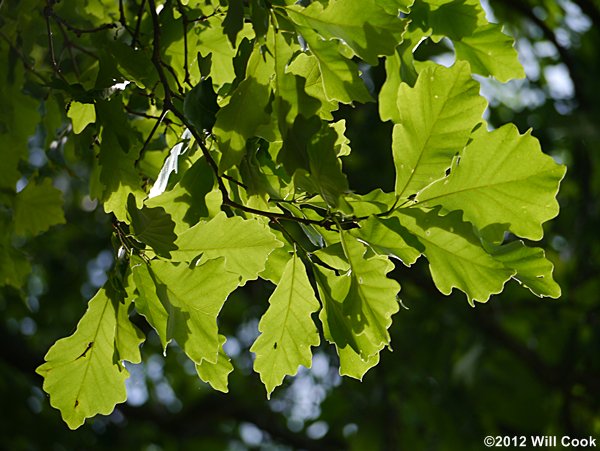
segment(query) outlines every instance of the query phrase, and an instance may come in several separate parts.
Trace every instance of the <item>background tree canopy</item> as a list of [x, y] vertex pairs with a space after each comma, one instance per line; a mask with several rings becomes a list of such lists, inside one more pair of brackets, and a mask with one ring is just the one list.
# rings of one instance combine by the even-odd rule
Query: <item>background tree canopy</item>
[[[6, 0], [0, 3], [0, 277], [0, 392], [4, 408], [0, 431], [7, 449], [450, 449], [481, 449], [485, 435], [600, 435], [600, 364], [594, 356], [599, 344], [597, 193], [598, 96], [595, 87], [600, 8], [593, 0], [546, 2], [489, 1], [437, 1], [221, 2], [90, 1], [79, 4]], [[561, 216], [553, 199], [565, 169], [554, 161], [570, 167], [559, 196]], [[512, 40], [496, 23], [515, 38], [527, 79], [512, 47]], [[202, 312], [193, 306], [198, 292], [204, 300]]]

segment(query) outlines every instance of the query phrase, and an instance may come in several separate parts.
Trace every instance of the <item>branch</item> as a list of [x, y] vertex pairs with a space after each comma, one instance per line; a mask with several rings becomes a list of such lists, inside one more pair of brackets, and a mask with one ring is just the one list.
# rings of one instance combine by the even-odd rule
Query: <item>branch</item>
[[165, 109], [169, 109], [172, 105], [171, 91], [164, 70], [161, 58], [160, 49], [160, 41], [161, 37], [160, 32], [160, 25], [156, 8], [155, 0], [148, 0], [153, 26], [153, 45], [152, 62], [156, 69], [159, 76], [160, 83], [162, 84], [164, 91], [165, 98], [164, 99]]
[[139, 41], [139, 35], [141, 23], [142, 18], [146, 0], [142, 0], [138, 11], [136, 25], [132, 38], [131, 47], [135, 48], [137, 42], [141, 47], [141, 43]]
[[135, 163], [136, 166], [143, 157], [145, 151], [156, 131], [164, 119], [169, 110], [165, 108], [157, 119], [153, 127], [143, 145], [143, 146]]
[[165, 64], [162, 60], [160, 52], [160, 39], [161, 39], [159, 18], [156, 9], [155, 0], [148, 0], [153, 24], [153, 45], [152, 62], [158, 73], [160, 82], [165, 92], [165, 97], [163, 101], [163, 107], [165, 111], [169, 110], [189, 129], [199, 146], [205, 159], [216, 177], [218, 187], [223, 198], [222, 205], [227, 206], [248, 213], [266, 217], [273, 221], [279, 220], [292, 221], [307, 225], [314, 225], [323, 227], [329, 230], [333, 230], [335, 226], [341, 226], [356, 227], [355, 220], [338, 220], [330, 218], [324, 218], [320, 220], [316, 220], [302, 217], [297, 217], [290, 214], [274, 212], [256, 209], [236, 202], [232, 200], [223, 180], [224, 176], [220, 172], [217, 164], [206, 145], [202, 136], [188, 120], [183, 113], [176, 108], [172, 101], [173, 94], [170, 88], [164, 69]]
[[49, 3], [44, 9], [44, 13], [46, 25], [49, 49], [51, 64], [55, 72], [64, 80], [64, 77], [61, 72], [56, 62], [54, 46], [53, 39], [53, 35], [50, 22], [50, 17], [52, 14], [52, 9]]
[[188, 65], [188, 43], [187, 39], [188, 25], [189, 21], [187, 15], [183, 6], [180, 0], [177, 0], [177, 6], [178, 10], [182, 16], [183, 33], [184, 47], [184, 66], [185, 74], [184, 83], [187, 83], [188, 86], [193, 87], [190, 81], [190, 77]]
[[115, 23], [104, 24], [97, 27], [86, 29], [77, 28], [55, 13], [51, 7], [49, 7], [49, 15], [53, 17], [56, 21], [66, 27], [70, 31], [74, 33], [79, 37], [83, 34], [99, 32], [104, 30], [117, 28], [119, 26]]

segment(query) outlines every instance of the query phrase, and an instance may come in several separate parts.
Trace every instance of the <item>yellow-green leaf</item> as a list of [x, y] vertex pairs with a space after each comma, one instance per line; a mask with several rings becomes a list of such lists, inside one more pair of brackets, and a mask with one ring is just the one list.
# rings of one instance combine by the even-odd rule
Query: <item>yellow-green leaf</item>
[[295, 375], [300, 365], [310, 368], [312, 359], [311, 346], [317, 346], [320, 342], [318, 332], [310, 315], [319, 309], [319, 303], [316, 298], [307, 276], [305, 267], [298, 256], [294, 256], [286, 265], [283, 275], [276, 288], [269, 300], [270, 305], [266, 312], [260, 320], [259, 329], [261, 333], [252, 346], [250, 350], [256, 354], [254, 368], [259, 374], [266, 388], [268, 398], [275, 387], [281, 384], [286, 375]]
[[115, 355], [120, 356], [119, 351], [125, 349], [120, 357], [138, 360], [138, 356], [132, 350], [140, 344], [138, 333], [129, 334], [125, 333], [120, 334], [117, 344], [117, 318], [122, 322], [125, 318], [117, 313], [121, 300], [115, 291], [106, 287], [101, 289], [90, 301], [86, 312], [80, 321], [74, 334], [59, 340], [51, 347], [45, 357], [46, 362], [36, 370], [44, 379], [43, 389], [50, 395], [50, 405], [60, 410], [64, 420], [71, 429], [75, 429], [84, 423], [85, 419], [98, 414], [110, 414], [117, 403], [124, 402], [126, 398], [125, 381], [129, 375], [121, 360], [115, 359]]

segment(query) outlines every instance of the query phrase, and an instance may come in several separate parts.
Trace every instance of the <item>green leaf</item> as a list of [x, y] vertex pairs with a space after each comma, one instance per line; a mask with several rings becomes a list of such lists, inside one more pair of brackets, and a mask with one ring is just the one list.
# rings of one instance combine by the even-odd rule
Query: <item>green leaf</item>
[[415, 0], [414, 4], [411, 8], [410, 17], [411, 21], [410, 25], [410, 29], [421, 29], [425, 34], [431, 36], [435, 43], [439, 41], [444, 37], [448, 37], [455, 41], [472, 34], [479, 26], [487, 24], [484, 11], [479, 0]]
[[201, 255], [206, 259], [224, 257], [226, 270], [241, 275], [243, 284], [248, 280], [256, 279], [259, 273], [265, 269], [265, 263], [270, 253], [276, 248], [283, 246], [262, 222], [255, 220], [245, 220], [239, 217], [228, 218], [222, 211], [210, 221], [197, 224], [179, 236], [176, 242], [178, 249], [171, 253], [174, 261], [184, 261], [189, 262]]
[[14, 229], [16, 234], [22, 236], [35, 236], [47, 230], [53, 225], [62, 224], [66, 222], [64, 218], [62, 192], [52, 186], [52, 181], [49, 179], [45, 179], [40, 183], [31, 180], [25, 188], [14, 197]]
[[206, 58], [210, 57], [211, 68], [210, 75], [216, 91], [226, 84], [233, 82], [236, 76], [233, 63], [233, 59], [236, 55], [237, 51], [223, 32], [222, 23], [222, 17], [218, 16], [213, 16], [204, 22], [200, 22], [201, 29], [198, 35], [198, 50], [201, 56]]
[[347, 156], [351, 154], [350, 140], [345, 136], [346, 126], [346, 119], [342, 119], [328, 125], [335, 130], [337, 137], [335, 144], [335, 153], [338, 157]]
[[510, 124], [490, 133], [483, 127], [473, 134], [472, 141], [462, 152], [459, 162], [453, 167], [449, 176], [433, 184], [418, 195], [417, 200], [424, 206], [442, 205], [446, 210], [463, 210], [465, 220], [470, 221], [480, 230], [495, 224], [507, 224], [508, 229], [520, 237], [538, 240], [543, 236], [542, 223], [558, 215], [559, 207], [555, 197], [566, 170], [564, 166], [558, 164], [550, 157], [542, 153], [538, 140], [527, 133], [521, 136], [516, 127]]
[[[355, 101], [363, 103], [370, 102], [372, 98], [359, 75], [358, 65], [351, 60], [341, 57], [338, 51], [338, 46], [335, 42], [322, 40], [314, 33], [305, 28], [303, 34], [315, 59], [311, 60], [310, 56], [302, 54], [295, 59], [289, 70], [300, 75], [307, 72], [307, 67], [314, 67], [316, 62], [326, 100], [350, 104]], [[307, 87], [307, 92], [312, 95]], [[307, 86], [311, 80], [307, 80]], [[317, 96], [318, 92], [313, 94]]]
[[559, 285], [553, 280], [552, 273], [554, 268], [552, 263], [545, 258], [544, 250], [540, 248], [529, 248], [521, 241], [515, 241], [502, 246], [496, 247], [493, 252], [494, 258], [503, 263], [507, 267], [516, 270], [516, 274], [512, 277], [536, 295], [540, 297], [550, 297], [556, 299], [561, 296], [561, 290]]
[[398, 15], [398, 10], [404, 13], [408, 13], [415, 0], [375, 0], [375, 3], [385, 10], [388, 14]]
[[384, 9], [380, 8], [375, 0], [330, 0], [326, 6], [319, 2], [314, 2], [305, 8], [298, 5], [288, 6], [286, 10], [291, 20], [302, 28], [315, 30], [326, 39], [339, 39], [353, 50], [360, 57], [371, 65], [377, 65], [377, 57], [392, 54], [396, 46], [400, 42], [405, 26], [405, 21], [399, 19], [398, 14], [388, 14]]
[[211, 363], [216, 363], [221, 345], [217, 325], [217, 317], [229, 294], [238, 287], [239, 276], [226, 270], [223, 259], [214, 259], [192, 268], [186, 265], [156, 260], [146, 267], [138, 261], [133, 265], [134, 279], [139, 295], [135, 305], [141, 305], [141, 312], [158, 332], [164, 347], [173, 337], [191, 360], [198, 364], [205, 360]]
[[390, 120], [395, 123], [399, 123], [401, 119], [397, 103], [397, 97], [400, 86], [403, 82], [412, 87], [416, 83], [418, 76], [414, 66], [414, 61], [413, 52], [417, 45], [421, 42], [423, 35], [420, 31], [412, 31], [406, 33], [404, 37], [404, 41], [399, 45], [394, 53], [385, 58], [385, 67], [386, 79], [382, 86], [378, 96], [380, 117], [382, 121], [386, 121]]
[[[50, 349], [44, 358], [46, 362], [37, 368], [36, 372], [44, 377], [43, 389], [50, 395], [50, 405], [60, 410], [64, 420], [71, 429], [75, 429], [84, 423], [85, 419], [98, 414], [110, 414], [117, 403], [124, 402], [126, 398], [125, 381], [129, 375], [120, 358], [138, 359], [132, 349], [139, 345], [138, 334], [120, 334], [117, 344], [117, 311], [121, 302], [116, 292], [107, 288], [102, 288], [90, 301], [86, 312], [80, 321], [74, 334], [69, 337], [58, 340]], [[129, 351], [120, 353], [124, 347]], [[115, 351], [119, 358], [115, 361]], [[119, 315], [119, 322], [124, 318]]]
[[[401, 119], [398, 109], [396, 97], [400, 86], [403, 80], [401, 76], [402, 60], [402, 55], [408, 53], [400, 50], [404, 47], [403, 43], [394, 54], [385, 58], [385, 68], [386, 78], [381, 88], [378, 98], [378, 104], [379, 114], [382, 121], [386, 121], [390, 120], [396, 123], [400, 123]], [[407, 84], [414, 85], [414, 81]], [[416, 82], [416, 74], [415, 79]]]
[[204, 159], [200, 159], [194, 163], [191, 167], [186, 170], [182, 178], [173, 188], [145, 201], [146, 206], [153, 208], [158, 207], [163, 208], [172, 219], [175, 224], [174, 232], [178, 235], [192, 226], [198, 223], [200, 218], [209, 216], [208, 210], [205, 199], [207, 195], [211, 192], [214, 182], [214, 175], [211, 169]]
[[158, 80], [158, 76], [153, 69], [151, 59], [150, 50], [142, 48], [134, 48], [119, 40], [108, 40], [103, 42], [108, 52], [118, 65], [120, 71], [126, 79], [134, 83], [141, 88], [151, 88]]
[[141, 177], [136, 168], [136, 164], [141, 148], [139, 135], [131, 128], [129, 119], [125, 113], [121, 98], [117, 96], [109, 101], [99, 101], [95, 104], [98, 121], [102, 126], [101, 142], [97, 158], [97, 183], [91, 187], [92, 195], [102, 201], [105, 212], [113, 212], [119, 221], [127, 221], [127, 198], [132, 193], [139, 203], [147, 195], [141, 188]]
[[330, 207], [337, 207], [340, 196], [349, 190], [348, 183], [345, 175], [342, 170], [341, 162], [337, 156], [335, 146], [338, 139], [337, 133], [330, 127], [326, 126], [313, 136], [308, 145], [306, 150], [309, 161], [308, 171], [302, 169], [296, 172], [294, 179], [296, 186], [306, 192], [320, 195]]
[[271, 281], [276, 286], [283, 275], [283, 272], [287, 264], [291, 257], [290, 252], [292, 251], [292, 247], [284, 241], [284, 247], [275, 248], [269, 255], [265, 264], [265, 270], [259, 274], [262, 279]]
[[240, 163], [245, 153], [247, 139], [254, 137], [260, 126], [269, 122], [270, 116], [267, 111], [270, 95], [270, 79], [274, 70], [272, 58], [261, 54], [259, 47], [255, 47], [248, 63], [245, 78], [231, 95], [229, 103], [220, 109], [216, 116], [214, 130], [220, 150], [223, 154], [219, 166], [220, 171], [224, 171]]
[[378, 363], [380, 347], [374, 345], [366, 334], [360, 334], [355, 331], [353, 323], [344, 312], [343, 301], [348, 294], [350, 282], [348, 277], [338, 276], [332, 271], [317, 265], [313, 266], [319, 294], [323, 307], [320, 312], [319, 318], [323, 326], [323, 333], [326, 340], [335, 345], [340, 361], [340, 375], [347, 375], [361, 381], [367, 371]]
[[500, 81], [505, 82], [517, 78], [525, 78], [525, 70], [519, 61], [517, 52], [514, 47], [514, 39], [502, 32], [502, 26], [495, 24], [490, 24], [486, 26], [479, 28], [471, 35], [462, 37], [462, 39], [454, 42], [457, 58], [469, 62], [474, 73], [486, 76], [493, 76]]
[[397, 218], [380, 219], [372, 215], [367, 221], [362, 223], [356, 234], [361, 240], [367, 243], [376, 253], [392, 257], [401, 261], [404, 265], [409, 266], [415, 263], [422, 253], [423, 247], [400, 223]]
[[226, 341], [226, 336], [219, 335], [220, 344], [216, 363], [211, 363], [204, 359], [200, 364], [194, 364], [198, 375], [203, 381], [208, 383], [216, 390], [226, 393], [228, 392], [228, 376], [233, 370], [231, 360], [223, 350], [223, 345]]
[[279, 129], [282, 135], [285, 135], [287, 128], [293, 124], [297, 116], [302, 114], [306, 119], [317, 113], [321, 106], [321, 101], [308, 95], [305, 88], [306, 80], [303, 78], [287, 71], [290, 62], [295, 52], [299, 51], [300, 46], [293, 41], [294, 36], [282, 33], [283, 32], [276, 33], [270, 28], [268, 36], [275, 62], [275, 104], [277, 110]]
[[184, 100], [184, 112], [186, 117], [198, 131], [207, 130], [211, 130], [215, 123], [217, 110], [218, 112], [217, 96], [214, 91], [212, 85], [206, 81], [202, 81], [195, 86], [192, 90], [187, 93]]
[[95, 108], [93, 104], [85, 103], [81, 103], [76, 101], [72, 101], [70, 105], [67, 115], [72, 120], [73, 128], [73, 132], [77, 134], [81, 133], [86, 126], [96, 121], [96, 115]]
[[295, 375], [300, 365], [310, 368], [312, 359], [311, 346], [317, 346], [320, 341], [318, 331], [310, 315], [319, 309], [319, 303], [316, 298], [307, 276], [305, 267], [299, 257], [296, 255], [288, 261], [281, 279], [269, 300], [269, 307], [261, 319], [258, 328], [261, 333], [252, 346], [250, 351], [255, 353], [254, 369], [258, 372], [266, 388], [268, 398], [276, 386], [280, 386], [286, 375]]
[[[358, 334], [364, 334], [376, 348], [381, 349], [390, 343], [390, 337], [387, 330], [391, 324], [391, 316], [399, 310], [399, 304], [396, 297], [401, 287], [397, 282], [386, 277], [386, 274], [392, 270], [394, 266], [387, 257], [377, 256], [365, 258], [366, 247], [355, 238], [343, 232], [340, 235], [342, 245], [350, 267], [349, 273], [350, 283], [349, 290], [343, 302], [343, 312], [351, 323], [353, 331]], [[361, 351], [361, 357], [364, 361], [374, 354], [365, 353]]]
[[149, 267], [143, 259], [136, 255], [132, 255], [130, 264], [132, 273], [133, 282], [137, 290], [138, 294], [135, 299], [135, 306], [137, 311], [144, 316], [152, 328], [158, 333], [164, 351], [171, 339], [172, 332], [169, 328], [169, 312], [171, 305], [166, 301], [163, 305], [163, 300], [156, 293], [156, 283]]
[[14, 248], [8, 244], [0, 243], [0, 287], [5, 286], [11, 286], [18, 289], [25, 286], [28, 277], [31, 271], [31, 266], [25, 255], [19, 250]]
[[223, 33], [227, 35], [231, 43], [235, 48], [238, 33], [243, 29], [244, 21], [244, 6], [243, 2], [234, 0], [229, 2], [226, 16], [222, 23], [223, 29]]
[[[333, 120], [331, 112], [338, 109], [338, 101], [331, 99], [326, 92], [323, 77], [319, 65], [319, 60], [314, 56], [301, 53], [287, 66], [286, 71], [293, 74], [300, 76], [305, 79], [304, 90], [308, 95], [321, 101], [321, 107], [319, 111], [319, 116], [327, 120]], [[334, 95], [332, 90], [329, 95]], [[357, 89], [362, 91], [362, 87]]]
[[426, 212], [417, 208], [406, 208], [395, 211], [394, 215], [399, 221], [401, 225], [417, 238], [424, 248], [423, 252], [428, 260], [431, 273], [434, 282], [439, 291], [446, 295], [450, 294], [455, 286], [467, 295], [470, 304], [474, 306], [474, 301], [486, 302], [491, 294], [495, 294], [501, 292], [505, 283], [515, 272], [486, 252], [481, 245], [470, 224], [462, 221], [460, 213], [456, 212], [440, 217], [435, 210]]
[[137, 239], [148, 245], [159, 255], [168, 258], [172, 250], [176, 249], [174, 242], [177, 237], [174, 232], [175, 225], [171, 218], [162, 207], [158, 207], [150, 208], [145, 206], [138, 210], [133, 194], [130, 194], [127, 200], [127, 206], [129, 215], [131, 219], [131, 224], [132, 232]]
[[392, 148], [396, 170], [396, 192], [399, 196], [408, 197], [443, 176], [451, 164], [452, 157], [466, 145], [472, 130], [481, 119], [487, 103], [479, 94], [479, 84], [472, 79], [468, 63], [458, 61], [453, 67], [447, 68], [437, 65], [430, 65], [421, 72], [413, 89], [402, 83], [398, 93], [397, 104], [401, 121], [394, 127]]
[[[140, 345], [144, 342], [145, 337], [141, 330], [136, 327], [129, 319], [129, 311], [133, 301], [133, 296], [130, 296], [128, 291], [128, 296], [124, 299], [117, 303], [116, 308], [117, 320], [115, 332], [115, 355], [117, 360], [126, 361], [133, 363], [140, 363], [142, 360], [140, 349]], [[125, 288], [130, 288], [132, 295], [134, 287], [130, 272], [129, 277], [126, 282], [128, 286]]]
[[361, 381], [364, 375], [370, 369], [378, 364], [380, 359], [380, 354], [377, 353], [364, 360], [350, 347], [345, 347], [347, 348], [338, 349], [338, 353], [340, 361], [339, 375], [352, 377]]
[[294, 121], [293, 125], [287, 129], [280, 151], [277, 156], [278, 162], [282, 163], [287, 173], [292, 175], [298, 169], [303, 169], [308, 171], [310, 167], [310, 161], [307, 149], [309, 146], [313, 137], [322, 128], [322, 122], [318, 117], [314, 116], [307, 119], [303, 116], [297, 116]]
[[357, 217], [369, 216], [384, 213], [389, 211], [396, 205], [396, 197], [395, 193], [387, 193], [378, 188], [364, 195], [361, 195], [350, 193], [343, 198], [349, 207], [351, 212]]
[[350, 265], [344, 252], [344, 249], [341, 242], [337, 242], [319, 249], [312, 254], [325, 264], [332, 268], [334, 268], [343, 272], [348, 272], [350, 269]]

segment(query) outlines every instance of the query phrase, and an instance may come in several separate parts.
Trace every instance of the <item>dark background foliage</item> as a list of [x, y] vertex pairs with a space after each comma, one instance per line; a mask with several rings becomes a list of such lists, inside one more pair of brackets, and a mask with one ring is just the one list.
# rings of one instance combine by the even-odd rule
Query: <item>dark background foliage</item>
[[[556, 266], [555, 275], [564, 292], [560, 300], [541, 300], [512, 284], [486, 304], [470, 308], [461, 294], [445, 297], [435, 290], [424, 262], [409, 270], [398, 267], [394, 274], [402, 286], [403, 309], [397, 314], [391, 330], [393, 352], [383, 352], [381, 361], [361, 382], [337, 377], [332, 349], [324, 345], [317, 350], [313, 368], [290, 380], [267, 401], [258, 376], [250, 371], [251, 359], [248, 349], [256, 333], [257, 317], [265, 310], [271, 287], [255, 282], [229, 300], [219, 321], [225, 333], [236, 338], [230, 348], [236, 368], [227, 395], [212, 391], [192, 374], [175, 348], [163, 359], [158, 342], [151, 334], [143, 350], [145, 365], [131, 368], [130, 399], [111, 415], [90, 420], [76, 432], [69, 431], [40, 388], [43, 380], [34, 373], [49, 345], [72, 331], [112, 260], [110, 219], [86, 197], [88, 187], [76, 174], [65, 181], [67, 225], [55, 227], [27, 245], [35, 261], [24, 303], [17, 292], [2, 288], [0, 292], [0, 438], [0, 448], [13, 450], [134, 449], [152, 450], [231, 449], [481, 450], [484, 435], [543, 435], [600, 436], [600, 264], [599, 215], [600, 101], [596, 75], [600, 72], [600, 3], [593, 0], [559, 1], [490, 0], [492, 12], [515, 35], [529, 78], [503, 86], [484, 80], [484, 93], [490, 96], [489, 123], [515, 122], [523, 132], [532, 126], [545, 151], [569, 166], [560, 194], [561, 215], [546, 226], [544, 245]], [[390, 125], [380, 125], [375, 104], [340, 110], [337, 115], [346, 119], [354, 153], [344, 162], [353, 188], [362, 194], [377, 186], [392, 190], [393, 170], [389, 148]], [[444, 46], [424, 46], [422, 56], [436, 55], [444, 60]], [[381, 65], [368, 72], [377, 90], [384, 77]]]

